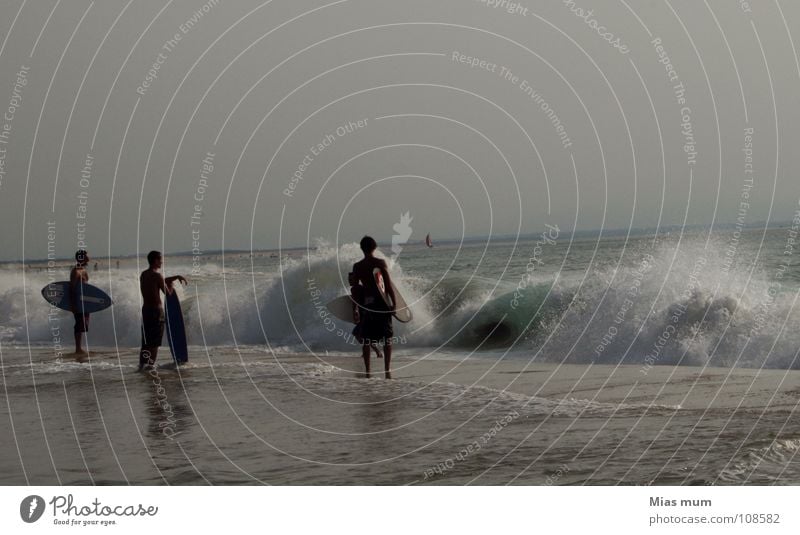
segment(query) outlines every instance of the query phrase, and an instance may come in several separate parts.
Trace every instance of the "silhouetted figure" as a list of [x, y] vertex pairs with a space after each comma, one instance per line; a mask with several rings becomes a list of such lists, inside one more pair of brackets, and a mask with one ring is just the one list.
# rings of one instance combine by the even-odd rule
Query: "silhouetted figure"
[[88, 254], [85, 250], [78, 250], [75, 255], [76, 264], [72, 269], [70, 273], [70, 305], [75, 321], [74, 329], [75, 347], [75, 353], [80, 354], [87, 353], [83, 348], [83, 335], [88, 332], [89, 327], [90, 315], [84, 312], [82, 297], [83, 293], [83, 285], [88, 283], [89, 277], [86, 267], [90, 260]]
[[186, 285], [186, 279], [180, 275], [171, 277], [165, 279], [160, 272], [163, 261], [161, 253], [157, 251], [151, 251], [147, 257], [149, 268], [140, 274], [140, 288], [143, 300], [142, 313], [142, 340], [139, 364], [139, 370], [152, 368], [156, 361], [158, 350], [162, 342], [165, 324], [165, 313], [161, 298], [161, 293], [172, 294], [174, 290], [172, 286], [175, 279]]
[[366, 236], [360, 241], [360, 246], [365, 258], [354, 265], [352, 270], [355, 277], [355, 281], [363, 287], [363, 307], [359, 310], [357, 306], [354, 312], [359, 314], [358, 320], [359, 331], [362, 338], [362, 356], [364, 360], [366, 375], [370, 378], [370, 347], [383, 341], [384, 347], [385, 378], [391, 378], [391, 360], [393, 329], [392, 324], [393, 306], [387, 305], [375, 280], [374, 269], [379, 269], [385, 285], [385, 290], [392, 303], [396, 302], [390, 276], [385, 261], [374, 256], [377, 244], [371, 236]]

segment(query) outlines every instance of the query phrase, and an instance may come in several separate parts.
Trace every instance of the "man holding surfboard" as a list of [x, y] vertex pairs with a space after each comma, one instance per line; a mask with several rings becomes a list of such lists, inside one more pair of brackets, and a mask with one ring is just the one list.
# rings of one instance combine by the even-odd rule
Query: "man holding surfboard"
[[161, 292], [168, 296], [174, 292], [172, 285], [176, 279], [185, 285], [188, 281], [181, 275], [164, 278], [160, 271], [163, 260], [160, 251], [151, 251], [147, 257], [149, 268], [140, 275], [140, 288], [143, 300], [142, 313], [142, 344], [139, 365], [140, 370], [153, 367], [157, 357], [158, 349], [161, 345], [165, 326], [165, 313], [161, 298]]
[[89, 277], [88, 271], [86, 267], [90, 261], [87, 251], [81, 249], [75, 253], [76, 264], [72, 269], [70, 273], [70, 283], [69, 287], [70, 305], [70, 309], [74, 316], [75, 322], [74, 328], [75, 350], [76, 355], [82, 354], [86, 354], [82, 344], [84, 333], [88, 332], [89, 327], [90, 315], [85, 311], [82, 298], [83, 292], [83, 286], [88, 283]]
[[392, 315], [396, 301], [394, 290], [385, 260], [375, 257], [374, 253], [377, 248], [377, 242], [370, 236], [364, 236], [359, 244], [365, 258], [354, 265], [352, 271], [357, 283], [363, 287], [363, 303], [359, 311], [359, 324], [362, 341], [362, 355], [365, 366], [366, 376], [370, 378], [370, 347], [382, 341], [384, 345], [385, 378], [391, 379], [391, 363], [393, 328], [392, 323]]
[[[359, 343], [363, 343], [363, 337], [361, 333], [362, 328], [361, 321], [361, 310], [364, 304], [364, 288], [360, 285], [353, 272], [348, 273], [348, 282], [351, 286], [351, 291], [350, 298], [352, 302], [353, 322], [356, 324], [352, 332], [354, 336]], [[377, 358], [382, 359], [383, 355], [377, 343], [371, 343], [370, 348], [375, 351]]]

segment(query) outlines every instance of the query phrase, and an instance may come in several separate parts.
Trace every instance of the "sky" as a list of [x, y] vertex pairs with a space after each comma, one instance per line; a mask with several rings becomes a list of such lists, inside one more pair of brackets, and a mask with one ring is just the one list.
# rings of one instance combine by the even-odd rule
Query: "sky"
[[791, 220], [799, 206], [800, 68], [800, 4], [783, 0], [746, 4], [730, 1], [442, 1], [316, 0], [35, 1], [1, 0], [0, 27], [0, 260], [66, 257], [84, 245], [93, 256], [140, 254], [156, 248], [168, 252], [314, 246], [354, 242], [367, 233], [388, 244], [399, 227], [415, 242], [430, 233], [437, 239], [534, 233], [550, 225], [579, 230]]

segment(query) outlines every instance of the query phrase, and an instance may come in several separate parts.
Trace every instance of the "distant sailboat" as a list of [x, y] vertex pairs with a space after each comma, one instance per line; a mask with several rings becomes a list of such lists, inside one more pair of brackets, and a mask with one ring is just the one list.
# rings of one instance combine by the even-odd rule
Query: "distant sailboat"
[[428, 246], [426, 247], [432, 248], [433, 246], [433, 245], [430, 234], [427, 234], [426, 238], [425, 239], [425, 244]]

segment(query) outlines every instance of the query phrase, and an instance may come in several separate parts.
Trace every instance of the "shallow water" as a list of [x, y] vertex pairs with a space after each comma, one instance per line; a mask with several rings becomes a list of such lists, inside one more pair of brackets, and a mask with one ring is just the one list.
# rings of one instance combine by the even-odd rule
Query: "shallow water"
[[[800, 484], [798, 418], [791, 404], [707, 410], [654, 404], [656, 384], [637, 399], [621, 403], [581, 399], [579, 392], [530, 396], [502, 389], [457, 384], [417, 372], [409, 358], [397, 359], [397, 380], [359, 377], [360, 359], [348, 359], [345, 367], [304, 355], [282, 355], [279, 360], [252, 347], [240, 351], [192, 348], [192, 364], [178, 371], [162, 369], [151, 375], [135, 371], [135, 352], [97, 354], [89, 364], [51, 361], [46, 350], [16, 350], [3, 348], [0, 419], [8, 424], [8, 431], [0, 435], [0, 480], [5, 484], [503, 484]], [[711, 397], [719, 385], [697, 385]], [[593, 373], [612, 373], [609, 366], [596, 366]]]

